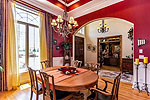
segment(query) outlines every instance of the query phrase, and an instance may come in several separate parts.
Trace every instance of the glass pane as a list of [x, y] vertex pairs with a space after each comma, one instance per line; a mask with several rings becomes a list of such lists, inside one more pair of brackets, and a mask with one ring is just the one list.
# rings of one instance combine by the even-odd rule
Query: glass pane
[[19, 21], [23, 22], [28, 23], [39, 26], [40, 21], [40, 17], [38, 13], [37, 12], [33, 12], [33, 11], [22, 7], [18, 5], [16, 6], [19, 8], [16, 8], [16, 20]]
[[84, 35], [84, 27], [83, 27], [77, 32]]
[[27, 13], [27, 12], [20, 9], [16, 9], [16, 20], [18, 21], [27, 22], [28, 19], [26, 18], [28, 18]]
[[40, 39], [39, 32], [39, 28], [33, 27], [34, 26], [29, 26], [29, 66], [33, 68], [34, 69], [40, 69]]
[[35, 14], [28, 13], [28, 23], [39, 26], [39, 22], [40, 18], [38, 15], [33, 15]]
[[18, 42], [18, 46], [19, 60], [19, 71], [20, 73], [28, 71], [27, 70], [27, 69], [25, 65], [25, 51], [26, 53], [25, 47], [26, 43], [25, 42], [26, 26], [22, 24], [17, 24], [17, 28]]

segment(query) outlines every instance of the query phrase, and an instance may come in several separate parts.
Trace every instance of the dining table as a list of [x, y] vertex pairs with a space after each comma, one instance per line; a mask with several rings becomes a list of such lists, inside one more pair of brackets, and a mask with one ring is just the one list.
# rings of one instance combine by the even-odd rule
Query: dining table
[[[94, 72], [86, 69], [80, 68], [75, 68], [79, 71], [74, 74], [68, 75], [67, 75], [62, 72], [59, 70], [58, 69], [60, 68], [67, 67], [69, 66], [57, 66], [55, 67], [49, 67], [41, 70], [41, 71], [54, 76], [54, 82], [56, 91], [57, 90], [66, 91], [73, 92], [77, 92], [83, 90], [89, 89], [91, 87], [95, 86], [97, 84], [99, 76], [98, 78], [98, 75]], [[38, 76], [38, 80], [41, 80], [41, 78], [42, 77]]]

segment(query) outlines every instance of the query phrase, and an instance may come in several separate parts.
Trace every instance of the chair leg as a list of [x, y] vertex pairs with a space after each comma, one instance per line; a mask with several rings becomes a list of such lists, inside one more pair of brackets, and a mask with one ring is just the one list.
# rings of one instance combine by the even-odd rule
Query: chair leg
[[45, 95], [43, 93], [43, 100], [45, 100]]
[[30, 100], [32, 100], [33, 92], [31, 89], [31, 93]]
[[38, 96], [39, 96], [37, 92], [36, 96], [36, 100], [38, 100]]

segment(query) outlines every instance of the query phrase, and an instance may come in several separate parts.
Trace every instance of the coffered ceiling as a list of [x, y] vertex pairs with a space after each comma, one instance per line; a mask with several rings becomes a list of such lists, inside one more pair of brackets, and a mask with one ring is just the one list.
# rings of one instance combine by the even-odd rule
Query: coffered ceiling
[[66, 2], [65, 4], [65, 0], [47, 0], [51, 3], [52, 3], [57, 6], [63, 9], [65, 8], [66, 5], [66, 7], [68, 12], [83, 5], [93, 0], [66, 0]]
[[21, 0], [23, 1], [33, 5], [44, 10], [57, 16], [57, 15], [61, 15], [66, 5], [66, 9], [70, 17], [71, 16], [72, 16], [76, 18], [84, 15], [95, 11], [103, 8], [114, 4], [125, 0], [66, 0], [66, 2], [65, 4], [65, 0]]

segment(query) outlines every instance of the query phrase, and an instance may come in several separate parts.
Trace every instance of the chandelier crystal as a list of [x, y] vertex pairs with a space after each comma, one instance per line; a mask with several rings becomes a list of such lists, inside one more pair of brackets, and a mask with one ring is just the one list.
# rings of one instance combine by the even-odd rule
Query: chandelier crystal
[[[76, 30], [78, 25], [77, 21], [75, 21], [73, 17], [70, 17], [68, 21], [68, 15], [66, 10], [66, 6], [65, 5], [65, 9], [63, 13], [63, 17], [60, 15], [58, 15], [57, 19], [52, 19], [51, 25], [52, 25], [53, 30], [61, 35], [64, 39], [69, 37], [68, 36], [68, 35], [74, 33]], [[66, 1], [65, 2], [66, 4]]]
[[105, 23], [103, 19], [100, 23], [100, 25], [97, 29], [99, 33], [104, 33], [109, 31], [109, 26], [107, 26], [107, 22], [105, 20]]

